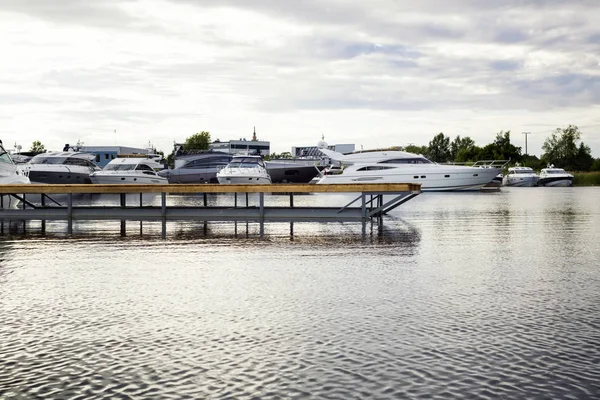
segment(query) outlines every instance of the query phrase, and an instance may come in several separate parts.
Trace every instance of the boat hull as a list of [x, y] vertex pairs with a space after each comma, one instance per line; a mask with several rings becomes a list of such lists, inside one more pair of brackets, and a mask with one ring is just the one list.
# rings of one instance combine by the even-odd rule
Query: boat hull
[[220, 184], [271, 184], [272, 182], [270, 178], [266, 177], [249, 176], [247, 175], [234, 176], [228, 175], [230, 176], [222, 176], [224, 177], [219, 176], [217, 177]]
[[154, 176], [139, 174], [125, 175], [94, 173], [90, 178], [92, 183], [97, 184], [168, 184], [168, 179], [158, 176]]
[[538, 181], [539, 180], [535, 177], [523, 177], [513, 178], [507, 179], [506, 176], [502, 183], [503, 186], [514, 187], [532, 187], [537, 185]]
[[30, 180], [32, 183], [51, 184], [91, 184], [92, 182], [89, 175], [91, 171], [83, 172], [75, 172], [66, 170], [62, 171], [39, 170], [31, 169], [28, 171]]
[[492, 181], [493, 178], [498, 174], [499, 170], [487, 168], [475, 169], [467, 171], [459, 171], [444, 170], [439, 172], [425, 171], [416, 171], [404, 172], [391, 175], [365, 174], [359, 175], [347, 175], [345, 170], [342, 174], [332, 175], [325, 175], [316, 183], [321, 184], [360, 183], [416, 183], [421, 184], [421, 191], [466, 191], [479, 190]]
[[319, 169], [312, 165], [295, 165], [291, 164], [287, 165], [271, 165], [267, 162], [267, 170], [273, 183], [308, 183], [319, 173]]
[[572, 186], [573, 177], [561, 177], [559, 178], [540, 178], [539, 182], [538, 183], [539, 186], [552, 187], [568, 187]]

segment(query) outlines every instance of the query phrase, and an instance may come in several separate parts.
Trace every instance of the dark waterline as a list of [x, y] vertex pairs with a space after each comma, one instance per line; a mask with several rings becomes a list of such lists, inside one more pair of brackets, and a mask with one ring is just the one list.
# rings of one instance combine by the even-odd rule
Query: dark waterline
[[119, 234], [119, 222], [79, 223], [71, 237], [60, 222], [50, 224], [44, 234], [36, 224], [7, 226], [0, 241], [0, 398], [423, 398], [595, 398], [600, 391], [600, 188], [507, 188], [498, 193], [427, 193], [407, 203], [363, 238], [360, 224], [293, 224], [266, 224], [263, 236], [255, 223], [170, 223], [166, 241], [160, 238], [160, 225], [128, 223], [125, 237]]

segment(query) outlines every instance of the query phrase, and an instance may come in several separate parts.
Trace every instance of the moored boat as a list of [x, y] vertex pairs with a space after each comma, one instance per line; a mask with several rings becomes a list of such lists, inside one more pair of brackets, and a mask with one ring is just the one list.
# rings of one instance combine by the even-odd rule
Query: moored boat
[[572, 186], [572, 184], [574, 177], [572, 174], [567, 173], [564, 169], [560, 168], [555, 168], [554, 166], [550, 166], [543, 169], [540, 172], [538, 184], [539, 186], [558, 187], [565, 187]]
[[108, 163], [103, 170], [94, 172], [90, 174], [91, 182], [95, 184], [168, 184], [167, 178], [159, 176], [153, 167], [155, 163], [153, 160], [142, 158], [116, 158]]
[[508, 168], [507, 174], [503, 176], [502, 184], [503, 186], [522, 187], [532, 187], [538, 184], [539, 177], [532, 168], [528, 167], [515, 166]]
[[261, 157], [259, 156], [244, 155], [242, 156], [234, 156], [229, 164], [220, 170], [217, 174], [217, 179], [220, 184], [271, 184], [271, 178]]
[[317, 183], [322, 184], [357, 183], [420, 183], [422, 191], [452, 191], [479, 190], [491, 181], [501, 171], [501, 167], [490, 165], [469, 166], [440, 164], [435, 163], [421, 155], [395, 150], [375, 151], [347, 154], [346, 155], [322, 148], [319, 150], [331, 159], [340, 162], [343, 166], [341, 174], [324, 174]]

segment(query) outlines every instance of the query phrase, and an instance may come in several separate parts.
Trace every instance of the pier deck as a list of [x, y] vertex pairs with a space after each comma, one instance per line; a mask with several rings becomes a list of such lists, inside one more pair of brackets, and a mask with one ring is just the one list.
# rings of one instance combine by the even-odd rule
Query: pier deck
[[[379, 218], [409, 200], [420, 194], [420, 184], [399, 183], [397, 184], [349, 184], [327, 185], [294, 184], [240, 185], [199, 184], [191, 185], [97, 185], [91, 184], [69, 185], [0, 185], [0, 194], [21, 200], [18, 208], [4, 208], [4, 203], [0, 204], [0, 220], [67, 220], [71, 226], [73, 220], [130, 220], [134, 221], [155, 220], [166, 222], [176, 220], [220, 221], [319, 221], [323, 222], [350, 221], [364, 222], [370, 219]], [[323, 206], [317, 196], [310, 206], [294, 206], [294, 195], [309, 193], [353, 193], [357, 195], [350, 203], [337, 207]], [[118, 195], [115, 205], [79, 205], [74, 197], [83, 194]], [[185, 206], [176, 206], [167, 204], [167, 196], [172, 194], [197, 196], [204, 200], [201, 205]], [[234, 193], [234, 202], [232, 206], [216, 206], [207, 204], [207, 194]], [[275, 206], [265, 205], [264, 194], [284, 194], [289, 196], [289, 206]], [[143, 205], [142, 200], [143, 193], [154, 193], [160, 197], [160, 205]], [[248, 205], [248, 194], [258, 194], [258, 202], [254, 205]], [[131, 194], [140, 194], [140, 202], [130, 200]], [[61, 201], [54, 201], [51, 195], [61, 195]], [[383, 195], [390, 196], [390, 200], [384, 202]]]

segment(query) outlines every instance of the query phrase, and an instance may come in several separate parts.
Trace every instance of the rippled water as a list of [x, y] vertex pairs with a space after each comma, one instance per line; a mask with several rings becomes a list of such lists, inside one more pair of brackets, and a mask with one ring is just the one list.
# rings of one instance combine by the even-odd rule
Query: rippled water
[[[119, 223], [77, 224], [74, 235], [68, 236], [63, 222], [48, 223], [44, 234], [37, 223], [5, 225], [0, 241], [0, 398], [120, 398], [143, 399], [170, 398], [465, 398], [598, 398], [600, 391], [600, 188], [509, 188], [497, 193], [426, 193], [407, 203], [384, 220], [383, 229], [371, 225], [363, 238], [360, 224], [266, 224], [262, 236], [256, 223], [169, 223], [167, 240], [161, 239], [159, 224], [128, 223], [124, 237], [119, 234]], [[297, 201], [315, 201], [312, 196]]]

